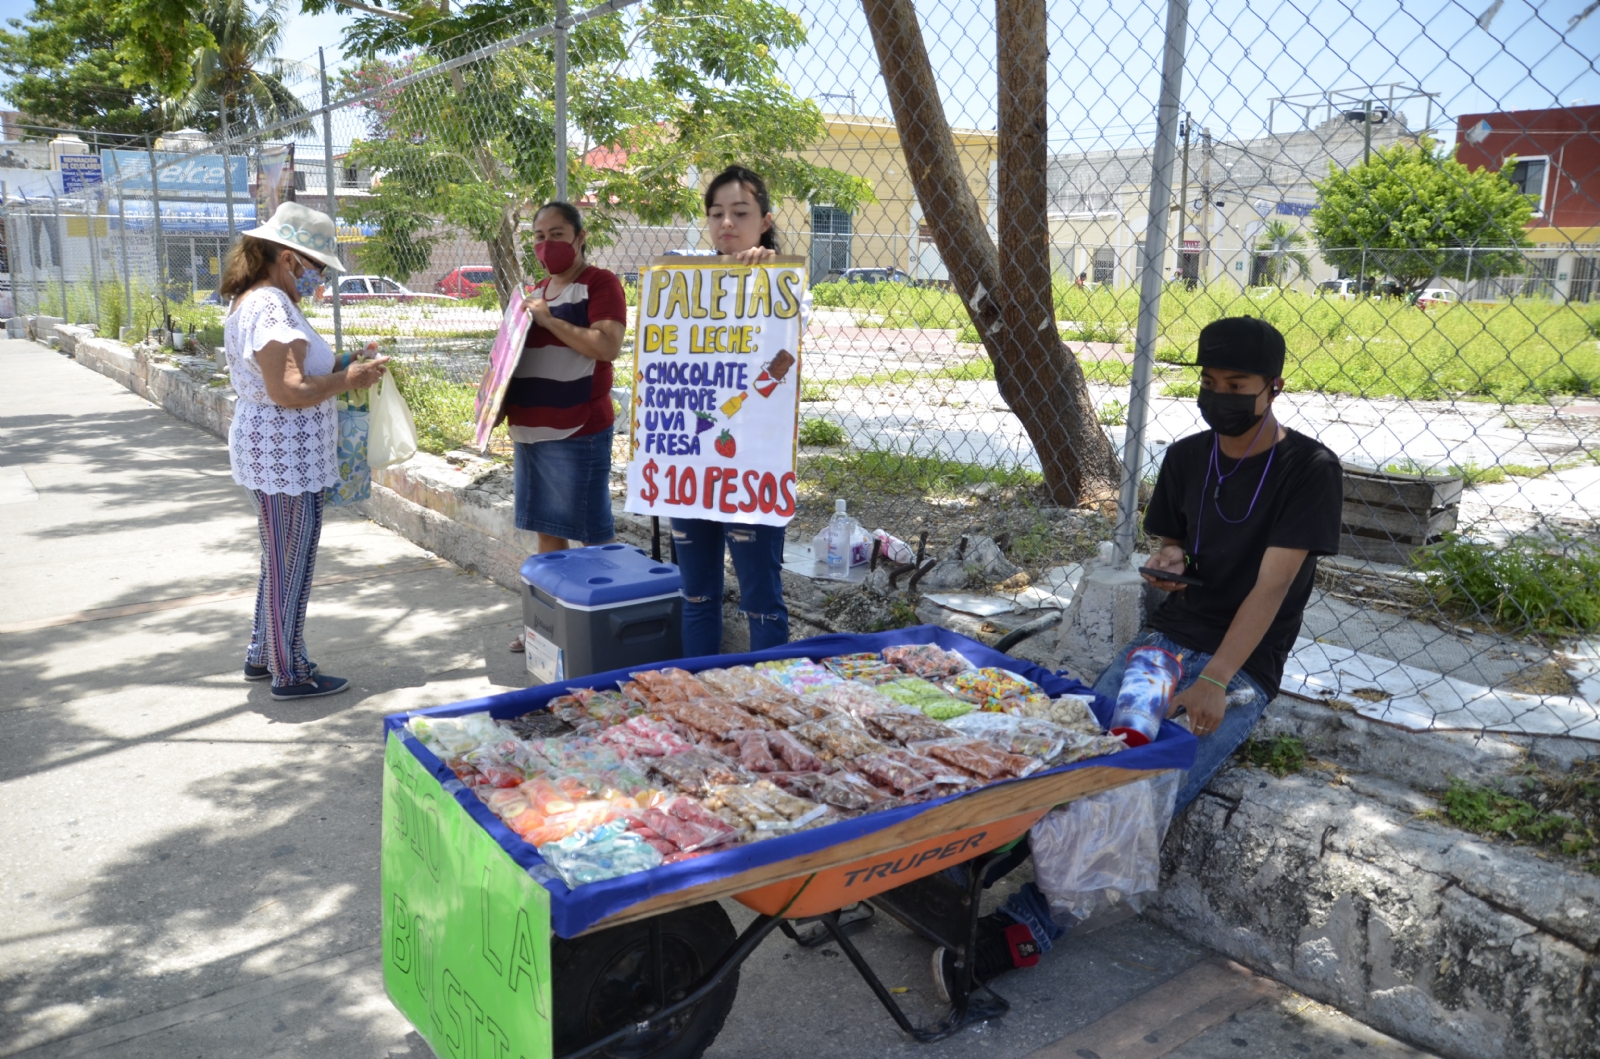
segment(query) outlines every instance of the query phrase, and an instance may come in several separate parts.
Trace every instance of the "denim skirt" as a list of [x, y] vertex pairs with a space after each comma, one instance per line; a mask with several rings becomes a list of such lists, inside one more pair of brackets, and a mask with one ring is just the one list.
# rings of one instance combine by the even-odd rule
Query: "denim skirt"
[[615, 536], [610, 490], [612, 428], [597, 433], [534, 443], [514, 444], [515, 520], [517, 528], [590, 544], [608, 542]]

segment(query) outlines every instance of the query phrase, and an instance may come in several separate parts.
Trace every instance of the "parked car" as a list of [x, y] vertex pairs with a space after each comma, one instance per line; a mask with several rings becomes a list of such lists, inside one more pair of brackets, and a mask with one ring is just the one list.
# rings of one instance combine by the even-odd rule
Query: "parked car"
[[911, 278], [907, 273], [892, 267], [864, 267], [846, 269], [840, 274], [839, 281], [850, 283], [873, 283], [886, 282], [909, 283]]
[[1417, 297], [1417, 303], [1419, 307], [1426, 309], [1436, 306], [1443, 308], [1456, 303], [1458, 299], [1456, 292], [1447, 288], [1430, 288], [1425, 290]]
[[[348, 305], [366, 302], [388, 302], [408, 304], [418, 300], [430, 300], [437, 296], [412, 291], [393, 279], [375, 275], [352, 275], [339, 278], [337, 287], [340, 305]], [[331, 303], [332, 296], [326, 286], [319, 288], [316, 296], [318, 303]]]
[[493, 268], [487, 265], [458, 266], [435, 283], [435, 293], [442, 295], [465, 299], [475, 298], [485, 286], [493, 286]]

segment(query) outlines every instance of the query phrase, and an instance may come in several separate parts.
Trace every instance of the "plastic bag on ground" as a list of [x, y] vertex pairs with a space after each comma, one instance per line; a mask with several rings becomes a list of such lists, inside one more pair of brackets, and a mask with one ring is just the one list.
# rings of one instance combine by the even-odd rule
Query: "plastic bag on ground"
[[1053, 911], [1062, 911], [1080, 920], [1124, 901], [1137, 911], [1159, 887], [1159, 853], [1183, 773], [1169, 770], [1148, 779], [1084, 797], [1050, 811], [1029, 830], [1036, 883], [1049, 900]]

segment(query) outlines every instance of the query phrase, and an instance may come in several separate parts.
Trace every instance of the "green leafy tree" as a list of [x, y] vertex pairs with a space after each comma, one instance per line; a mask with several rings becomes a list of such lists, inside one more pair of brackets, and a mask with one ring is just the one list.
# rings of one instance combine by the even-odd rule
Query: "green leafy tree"
[[1260, 234], [1256, 246], [1258, 252], [1267, 256], [1262, 275], [1266, 283], [1282, 287], [1289, 281], [1291, 272], [1298, 278], [1305, 278], [1309, 276], [1311, 264], [1309, 257], [1302, 249], [1308, 244], [1304, 233], [1295, 226], [1283, 220], [1268, 221]]
[[[194, 124], [211, 131], [220, 130], [224, 104], [226, 108], [228, 130], [237, 133], [305, 114], [305, 108], [283, 81], [293, 67], [275, 55], [282, 42], [285, 8], [284, 0], [271, 0], [256, 10], [245, 0], [202, 0], [198, 13], [212, 40], [190, 57], [195, 79], [189, 89], [170, 105], [175, 124]], [[286, 135], [310, 130], [309, 123], [302, 122], [287, 128]]]
[[120, 32], [105, 5], [94, 0], [38, 0], [26, 19], [10, 19], [8, 30], [0, 31], [0, 71], [8, 80], [3, 96], [32, 124], [119, 133], [146, 134], [164, 128], [159, 85], [140, 79], [119, 52]]
[[1534, 204], [1504, 174], [1486, 169], [1471, 170], [1425, 137], [1417, 146], [1400, 143], [1373, 153], [1369, 161], [1342, 171], [1331, 164], [1328, 179], [1317, 183], [1318, 205], [1312, 214], [1312, 229], [1324, 259], [1347, 274], [1384, 273], [1408, 291], [1421, 290], [1435, 277], [1478, 278], [1521, 272], [1525, 261], [1518, 249], [1531, 245], [1523, 228], [1534, 214]]
[[[813, 103], [795, 96], [777, 75], [775, 53], [803, 43], [806, 30], [797, 16], [766, 0], [654, 0], [577, 26], [569, 42], [569, 196], [590, 200], [591, 238], [601, 241], [621, 222], [660, 224], [700, 214], [699, 190], [688, 176], [709, 174], [736, 160], [762, 172], [775, 196], [824, 201], [848, 210], [873, 199], [868, 181], [802, 161], [797, 154], [827, 135], [821, 113]], [[380, 175], [370, 195], [341, 209], [379, 229], [363, 248], [363, 266], [403, 278], [425, 266], [434, 244], [454, 227], [487, 244], [502, 305], [521, 282], [527, 223], [539, 205], [554, 197], [554, 61], [547, 37], [380, 95], [368, 103], [369, 138], [352, 145], [350, 162]], [[457, 53], [554, 18], [553, 5], [478, 3], [442, 13], [442, 5], [402, 0], [396, 18], [361, 16], [346, 33], [345, 48], [367, 58], [341, 85], [345, 95], [378, 88]], [[378, 56], [420, 46], [433, 50], [393, 62]], [[605, 147], [605, 164], [586, 163], [595, 147]]]

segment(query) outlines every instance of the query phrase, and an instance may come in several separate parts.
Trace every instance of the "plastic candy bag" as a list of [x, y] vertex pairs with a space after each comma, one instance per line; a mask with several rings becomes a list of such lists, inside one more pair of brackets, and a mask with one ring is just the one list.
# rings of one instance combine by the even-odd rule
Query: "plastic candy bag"
[[921, 677], [909, 676], [880, 686], [877, 690], [903, 705], [911, 707], [937, 720], [947, 720], [971, 712], [975, 707], [956, 698], [943, 689]]
[[1092, 710], [1092, 696], [1067, 694], [1052, 699], [1039, 696], [1030, 696], [1007, 704], [1007, 711], [1020, 715], [1049, 721], [1085, 735], [1097, 736], [1105, 733]]
[[1042, 767], [1042, 763], [1037, 760], [1006, 752], [985, 741], [976, 739], [962, 739], [924, 744], [916, 748], [928, 756], [952, 765], [990, 781], [1003, 778], [1027, 776]]
[[1047, 763], [1053, 761], [1061, 752], [1072, 733], [1048, 722], [1001, 713], [973, 713], [950, 721], [949, 726], [965, 736], [984, 739], [1007, 752], [1036, 758]]
[[663, 855], [639, 836], [628, 832], [626, 821], [616, 820], [584, 832], [579, 832], [539, 846], [539, 854], [560, 876], [569, 887], [576, 887], [584, 884], [651, 869], [662, 864]]
[[781, 686], [767, 678], [751, 666], [736, 666], [724, 669], [710, 669], [701, 671], [697, 676], [703, 684], [724, 695], [736, 697], [748, 694], [769, 695], [783, 692]]
[[461, 754], [486, 743], [492, 743], [503, 737], [499, 727], [486, 711], [454, 717], [438, 717], [415, 715], [408, 719], [407, 728], [416, 738], [442, 759], [457, 754]]
[[790, 774], [789, 790], [814, 801], [846, 810], [860, 812], [889, 807], [893, 802], [891, 796], [857, 774], [845, 770], [833, 774], [815, 773]]
[[1011, 671], [995, 667], [986, 667], [960, 673], [948, 679], [944, 685], [954, 696], [988, 710], [999, 710], [1007, 700], [1043, 692], [1039, 685]]
[[904, 796], [915, 795], [932, 786], [932, 780], [915, 769], [887, 754], [863, 755], [856, 759], [853, 766], [877, 785], [890, 788]]
[[796, 694], [803, 695], [820, 688], [842, 683], [842, 679], [822, 666], [807, 659], [800, 658], [769, 661], [758, 663], [756, 668], [758, 672]]
[[808, 772], [821, 771], [824, 763], [816, 754], [787, 731], [768, 733], [768, 747], [776, 753], [788, 770], [799, 772]]
[[900, 704], [889, 696], [866, 684], [851, 681], [820, 689], [807, 698], [810, 703], [820, 703], [828, 707], [831, 712], [847, 713], [860, 719], [880, 710], [900, 708]]
[[882, 655], [885, 661], [913, 676], [937, 679], [953, 675], [974, 668], [971, 662], [957, 652], [946, 651], [933, 644], [901, 645], [885, 648]]
[[750, 771], [763, 773], [778, 771], [779, 763], [772, 755], [765, 732], [757, 731], [740, 731], [732, 733], [734, 742], [738, 745], [740, 765]]
[[958, 732], [945, 724], [937, 721], [911, 708], [896, 705], [894, 709], [875, 712], [864, 720], [868, 730], [885, 738], [891, 738], [903, 744], [955, 737]]
[[858, 681], [872, 686], [899, 678], [902, 674], [900, 670], [884, 661], [881, 655], [869, 652], [837, 656], [823, 660], [823, 664], [835, 674], [848, 681]]
[[816, 747], [824, 758], [839, 758], [850, 760], [864, 754], [877, 753], [885, 749], [884, 745], [870, 736], [860, 722], [844, 714], [835, 714], [822, 719], [808, 722], [790, 729], [789, 733]]
[[1080, 798], [1048, 812], [1029, 832], [1037, 884], [1055, 908], [1082, 920], [1104, 908], [1126, 902], [1137, 911], [1159, 887], [1159, 850], [1171, 815], [1182, 772], [1167, 771], [1141, 781]]
[[802, 712], [786, 702], [780, 701], [777, 697], [751, 693], [741, 695], [734, 701], [745, 711], [764, 717], [775, 725], [781, 727], [788, 727], [811, 719], [811, 714]]

